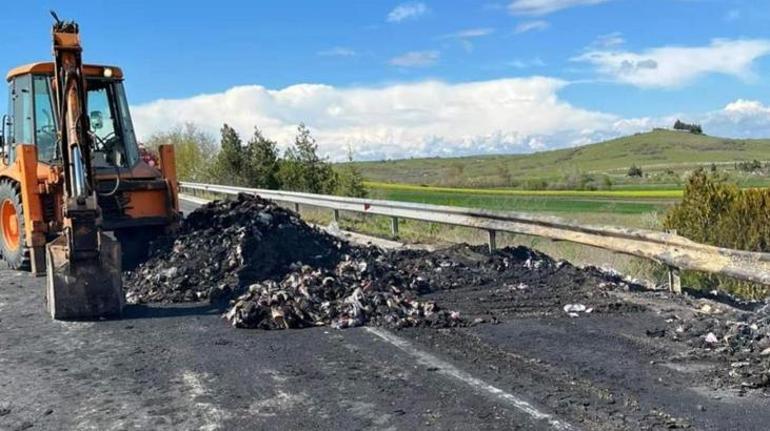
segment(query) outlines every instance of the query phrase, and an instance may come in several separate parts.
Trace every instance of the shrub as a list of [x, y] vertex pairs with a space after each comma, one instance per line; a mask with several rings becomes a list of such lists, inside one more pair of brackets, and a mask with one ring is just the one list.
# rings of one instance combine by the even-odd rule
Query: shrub
[[740, 171], [752, 173], [758, 171], [762, 170], [762, 163], [757, 160], [753, 160], [751, 161], [747, 161], [736, 163], [735, 169]]
[[637, 177], [639, 178], [643, 177], [643, 172], [642, 168], [637, 166], [634, 163], [629, 169], [627, 175], [630, 177]]
[[[735, 184], [726, 182], [725, 177], [717, 174], [708, 174], [701, 168], [691, 176], [686, 185], [682, 202], [671, 209], [665, 217], [664, 227], [668, 229], [676, 229], [677, 233], [694, 241], [734, 249], [762, 252], [770, 251], [770, 190], [762, 189], [741, 190]], [[769, 291], [766, 287], [713, 275], [686, 273], [683, 280], [689, 285], [706, 289], [721, 288], [744, 297], [757, 298], [766, 296]]]
[[353, 149], [349, 146], [348, 151], [348, 163], [337, 171], [337, 187], [336, 194], [343, 196], [362, 198], [367, 197], [368, 193], [365, 187], [363, 175], [354, 163]]

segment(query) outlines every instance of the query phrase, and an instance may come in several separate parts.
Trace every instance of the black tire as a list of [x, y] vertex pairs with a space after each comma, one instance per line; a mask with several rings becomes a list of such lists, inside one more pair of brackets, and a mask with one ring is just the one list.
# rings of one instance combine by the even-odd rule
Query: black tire
[[[3, 259], [11, 269], [21, 270], [25, 270], [29, 269], [29, 248], [25, 246], [25, 223], [21, 195], [18, 184], [6, 180], [0, 181], [0, 253]], [[4, 215], [4, 211], [15, 211], [16, 226], [9, 225], [8, 219]], [[16, 232], [16, 238], [9, 238], [5, 236], [9, 232]]]
[[148, 258], [149, 252], [149, 246], [151, 242], [159, 237], [163, 234], [163, 228], [154, 226], [120, 229], [114, 231], [115, 238], [120, 242], [122, 257], [122, 270], [130, 270], [134, 269]]

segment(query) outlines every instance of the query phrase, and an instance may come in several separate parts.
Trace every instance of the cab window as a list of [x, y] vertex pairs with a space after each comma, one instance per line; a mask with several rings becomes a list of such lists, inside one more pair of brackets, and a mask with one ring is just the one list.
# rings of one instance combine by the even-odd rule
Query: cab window
[[35, 122], [35, 141], [38, 151], [38, 160], [46, 162], [54, 160], [57, 156], [56, 152], [57, 146], [57, 134], [51, 94], [50, 79], [43, 76], [36, 76], [33, 78], [34, 92]]
[[96, 168], [130, 167], [137, 162], [138, 156], [132, 128], [124, 120], [122, 110], [126, 110], [128, 105], [124, 106], [122, 88], [119, 83], [108, 80], [90, 79], [87, 83], [87, 100], [89, 124], [94, 140], [93, 163]]
[[30, 75], [18, 77], [14, 82], [14, 86], [12, 94], [14, 106], [13, 129], [14, 144], [33, 144], [33, 121], [31, 77]]

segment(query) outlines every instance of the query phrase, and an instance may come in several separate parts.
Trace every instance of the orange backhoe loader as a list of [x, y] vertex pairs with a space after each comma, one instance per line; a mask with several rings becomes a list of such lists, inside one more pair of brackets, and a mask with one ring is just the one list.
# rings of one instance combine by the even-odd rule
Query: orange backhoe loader
[[89, 319], [121, 315], [123, 303], [121, 276], [122, 260], [133, 260], [146, 252], [148, 242], [164, 232], [175, 228], [179, 219], [178, 191], [173, 146], [160, 146], [158, 166], [149, 166], [140, 156], [123, 85], [123, 73], [118, 67], [82, 65], [79, 29], [77, 23], [60, 21], [54, 14], [53, 39], [54, 62], [31, 64], [14, 69], [6, 76], [9, 83], [9, 114], [3, 117], [0, 137], [0, 252], [4, 261], [13, 269], [29, 269], [37, 275], [47, 274], [46, 302], [48, 311], [54, 319]]

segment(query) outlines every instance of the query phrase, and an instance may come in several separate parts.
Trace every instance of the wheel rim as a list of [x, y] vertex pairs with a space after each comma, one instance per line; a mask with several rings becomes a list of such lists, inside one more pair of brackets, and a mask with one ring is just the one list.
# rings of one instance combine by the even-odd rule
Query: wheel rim
[[5, 199], [0, 207], [0, 224], [2, 224], [3, 241], [10, 250], [17, 250], [20, 245], [20, 233], [18, 215], [15, 206], [12, 201]]

